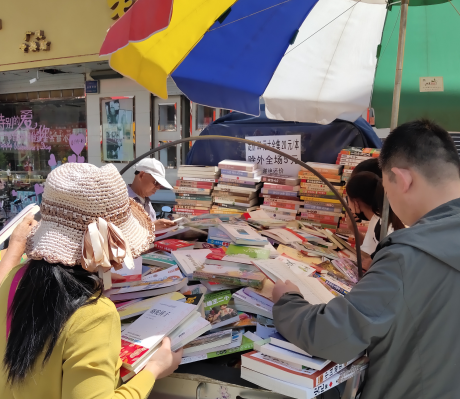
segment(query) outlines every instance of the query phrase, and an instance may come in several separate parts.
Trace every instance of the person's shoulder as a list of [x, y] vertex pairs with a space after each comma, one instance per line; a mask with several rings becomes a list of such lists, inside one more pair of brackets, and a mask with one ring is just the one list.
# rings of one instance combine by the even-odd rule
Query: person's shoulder
[[22, 272], [22, 269], [26, 267], [29, 263], [24, 263], [16, 266], [9, 271], [6, 275], [2, 281], [0, 281], [0, 287], [4, 288], [9, 290], [9, 286], [10, 287], [13, 280], [17, 273]]
[[98, 327], [103, 323], [113, 323], [114, 319], [119, 319], [118, 313], [115, 306], [111, 300], [102, 295], [101, 297], [94, 301], [93, 297], [90, 302], [82, 306], [73, 314], [68, 323], [69, 329], [74, 331], [77, 329], [81, 331], [88, 331]]

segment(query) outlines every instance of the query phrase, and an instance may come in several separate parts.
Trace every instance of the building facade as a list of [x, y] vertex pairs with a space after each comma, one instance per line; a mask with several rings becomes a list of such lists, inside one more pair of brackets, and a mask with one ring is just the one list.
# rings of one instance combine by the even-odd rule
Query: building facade
[[[100, 166], [111, 162], [120, 170], [130, 161], [152, 148], [181, 138], [199, 134], [204, 127], [228, 111], [191, 104], [169, 77], [168, 82], [168, 99], [164, 100], [154, 96], [135, 82], [118, 74], [110, 68], [107, 57], [99, 57], [99, 51], [107, 31], [117, 18], [127, 11], [131, 2], [110, 0], [81, 0], [77, 2], [50, 0], [40, 3], [30, 0], [22, 0], [20, 7], [17, 2], [7, 1], [2, 6], [0, 37], [2, 50], [0, 56], [0, 184], [0, 194], [24, 198], [23, 205], [36, 200], [46, 177], [51, 170], [65, 162], [87, 162]], [[192, 142], [156, 153], [166, 169], [168, 181], [173, 185], [177, 177], [177, 168], [184, 162]], [[173, 195], [159, 192], [158, 202], [174, 199]], [[133, 179], [134, 171], [130, 170], [122, 176], [128, 183]]]

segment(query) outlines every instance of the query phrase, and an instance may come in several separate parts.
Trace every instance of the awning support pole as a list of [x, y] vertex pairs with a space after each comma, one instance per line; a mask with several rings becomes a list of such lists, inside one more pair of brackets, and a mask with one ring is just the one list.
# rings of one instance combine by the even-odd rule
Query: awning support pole
[[[402, 78], [405, 44], [409, 0], [401, 0], [401, 9], [400, 24], [398, 48], [395, 81], [393, 96], [392, 110], [390, 128], [390, 132], [394, 130], [398, 125], [399, 110]], [[382, 218], [380, 240], [386, 237], [388, 232], [389, 210], [389, 201], [385, 193], [382, 212]]]

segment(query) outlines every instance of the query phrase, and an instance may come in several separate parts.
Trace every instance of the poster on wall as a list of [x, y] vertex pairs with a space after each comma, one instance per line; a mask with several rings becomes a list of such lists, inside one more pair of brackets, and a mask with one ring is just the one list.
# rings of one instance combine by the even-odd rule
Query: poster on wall
[[107, 162], [127, 162], [131, 161], [135, 158], [134, 145], [134, 129], [133, 118], [134, 98], [126, 97], [114, 99], [110, 98], [105, 98], [101, 99], [102, 133], [102, 161]]
[[[269, 174], [293, 176], [297, 176], [301, 168], [301, 166], [283, 156], [257, 146], [249, 144], [245, 144], [246, 148], [246, 161], [255, 162], [261, 167], [264, 174]], [[301, 139], [300, 135], [280, 135], [276, 136], [246, 136], [245, 139], [254, 141], [282, 151], [287, 154], [297, 159], [301, 160]]]

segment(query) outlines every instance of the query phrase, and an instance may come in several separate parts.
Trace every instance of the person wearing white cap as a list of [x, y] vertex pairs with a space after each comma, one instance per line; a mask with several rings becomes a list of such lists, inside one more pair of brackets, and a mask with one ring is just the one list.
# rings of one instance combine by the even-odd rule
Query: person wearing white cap
[[132, 184], [128, 185], [128, 195], [141, 205], [154, 223], [156, 230], [164, 229], [173, 226], [175, 223], [169, 220], [165, 219], [156, 220], [156, 214], [151, 204], [149, 197], [154, 194], [161, 186], [171, 190], [173, 188], [167, 181], [165, 177], [165, 169], [162, 163], [156, 159], [152, 158], [145, 158], [135, 165], [135, 176]]

